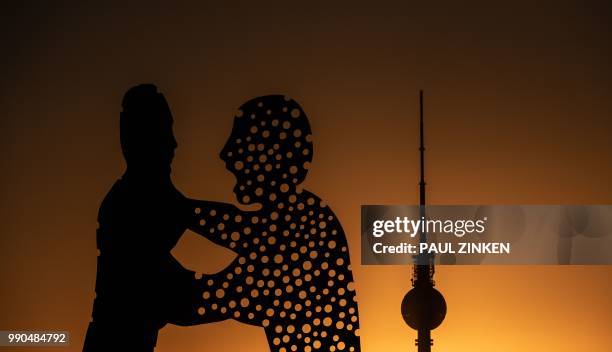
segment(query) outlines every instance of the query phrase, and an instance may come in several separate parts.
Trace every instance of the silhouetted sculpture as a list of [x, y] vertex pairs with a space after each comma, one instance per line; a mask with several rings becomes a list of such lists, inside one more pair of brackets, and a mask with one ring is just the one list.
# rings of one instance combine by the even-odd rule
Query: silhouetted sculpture
[[213, 275], [204, 275], [199, 281], [203, 298], [195, 308], [204, 323], [231, 318], [245, 323], [264, 327], [271, 351], [360, 351], [358, 312], [346, 238], [340, 223], [330, 208], [313, 193], [297, 188], [306, 176], [313, 154], [311, 130], [303, 110], [295, 101], [279, 95], [272, 95], [253, 99], [242, 105], [234, 122], [233, 131], [220, 155], [237, 180], [234, 192], [242, 204], [261, 204], [261, 210], [254, 212], [243, 212], [233, 207], [218, 208], [209, 202], [192, 201], [194, 216], [190, 228], [217, 243], [233, 250], [239, 255], [225, 270]]
[[[166, 324], [195, 325], [232, 318], [245, 323], [264, 327], [271, 351], [306, 351], [317, 350], [360, 351], [358, 312], [346, 238], [339, 222], [332, 211], [316, 195], [297, 187], [305, 178], [312, 156], [311, 130], [306, 115], [296, 102], [278, 95], [256, 98], [244, 104], [235, 120], [232, 134], [220, 154], [227, 167], [238, 178], [234, 191], [240, 203], [263, 205], [259, 211], [245, 212], [230, 204], [187, 199], [174, 187], [170, 178], [171, 162], [177, 145], [172, 132], [172, 115], [164, 98], [153, 85], [140, 85], [129, 90], [124, 97], [121, 118], [121, 144], [127, 167], [125, 174], [112, 188], [101, 205], [98, 220], [97, 244], [99, 251], [93, 319], [87, 332], [84, 351], [111, 351], [116, 350], [153, 351], [159, 330]], [[182, 267], [169, 253], [187, 227], [238, 254], [236, 259], [220, 272], [212, 275], [198, 275]]]
[[190, 290], [194, 289], [194, 273], [183, 268], [172, 256], [170, 252], [186, 228], [189, 211], [184, 197], [173, 185], [170, 176], [172, 159], [177, 146], [172, 129], [173, 119], [165, 98], [154, 85], [140, 85], [128, 90], [122, 102], [123, 110], [120, 117], [120, 141], [127, 168], [123, 176], [113, 186], [101, 204], [98, 217], [97, 246], [99, 250], [96, 283], [96, 296], [93, 307], [92, 320], [88, 329], [83, 351], [112, 351], [117, 350], [152, 351], [156, 343], [158, 330], [167, 323], [186, 324], [190, 317], [180, 316], [192, 306]]

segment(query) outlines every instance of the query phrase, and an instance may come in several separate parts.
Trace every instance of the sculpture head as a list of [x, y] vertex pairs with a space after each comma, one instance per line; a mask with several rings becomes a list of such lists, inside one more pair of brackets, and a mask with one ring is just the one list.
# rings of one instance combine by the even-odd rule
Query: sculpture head
[[172, 161], [177, 144], [173, 132], [173, 118], [165, 97], [158, 91], [156, 86], [151, 84], [141, 84], [128, 90], [123, 97], [122, 106], [123, 110], [120, 115], [120, 139], [123, 154], [129, 169], [133, 169], [150, 173], [160, 173], [169, 174]]
[[310, 126], [306, 115], [297, 102], [281, 95], [270, 95], [256, 98], [248, 101], [241, 106], [234, 120], [232, 132], [219, 155], [225, 161], [227, 169], [236, 176], [234, 191], [239, 202], [243, 204], [267, 203], [286, 198], [295, 192], [297, 186], [304, 181], [312, 159], [313, 147]]

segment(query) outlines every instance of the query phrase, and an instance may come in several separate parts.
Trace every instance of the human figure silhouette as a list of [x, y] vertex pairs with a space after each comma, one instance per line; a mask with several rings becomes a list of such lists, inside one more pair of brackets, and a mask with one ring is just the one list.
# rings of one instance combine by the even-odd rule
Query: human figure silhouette
[[170, 253], [186, 228], [191, 210], [187, 205], [186, 199], [174, 186], [170, 177], [172, 161], [177, 144], [173, 134], [173, 118], [166, 100], [154, 85], [139, 85], [129, 90], [123, 98], [120, 119], [120, 139], [122, 151], [127, 165], [125, 173], [112, 187], [101, 204], [98, 215], [97, 246], [99, 253], [97, 260], [96, 295], [93, 306], [92, 319], [88, 328], [83, 351], [112, 351], [116, 350], [153, 351], [159, 329], [167, 323], [187, 325], [194, 319], [187, 313], [193, 305], [194, 273], [182, 267]]
[[191, 201], [192, 217], [189, 226], [192, 230], [237, 253], [235, 260], [225, 269], [213, 275], [204, 275], [197, 280], [201, 295], [193, 309], [200, 316], [191, 323], [218, 321], [230, 318], [264, 328], [271, 351], [360, 351], [358, 311], [346, 238], [340, 223], [331, 209], [316, 195], [298, 187], [305, 179], [312, 158], [313, 148], [311, 130], [305, 113], [295, 101], [279, 95], [271, 95], [253, 99], [242, 105], [235, 119], [232, 132], [220, 155], [237, 180], [234, 191], [239, 202], [243, 204], [261, 204], [261, 209], [254, 212], [244, 212], [234, 207], [211, 202]]

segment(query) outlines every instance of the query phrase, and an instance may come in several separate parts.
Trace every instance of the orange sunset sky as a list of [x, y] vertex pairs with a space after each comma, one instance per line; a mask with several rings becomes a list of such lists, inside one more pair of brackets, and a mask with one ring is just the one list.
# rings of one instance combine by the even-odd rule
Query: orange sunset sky
[[[359, 265], [360, 204], [414, 204], [418, 202], [418, 89], [426, 91], [428, 203], [433, 204], [610, 204], [612, 200], [612, 27], [612, 6], [609, 1], [499, 2], [484, 1], [268, 2], [118, 2], [99, 5], [60, 1], [29, 1], [1, 4], [0, 38], [2, 45], [0, 171], [0, 329], [68, 329], [73, 344], [61, 351], [80, 351], [91, 312], [96, 270], [96, 214], [101, 200], [124, 168], [117, 134], [121, 97], [132, 84], [155, 82], [167, 98], [174, 115], [178, 147], [173, 167], [174, 183], [186, 196], [233, 203], [234, 179], [217, 156], [231, 130], [235, 109], [254, 96], [283, 93], [297, 100], [310, 118], [315, 155], [304, 186], [327, 201], [341, 222], [348, 237], [359, 303], [363, 351], [413, 351], [416, 334], [404, 324], [398, 307], [410, 284], [411, 266], [363, 266]], [[441, 327], [433, 331], [434, 351], [461, 352], [569, 351], [612, 352], [612, 266], [446, 266], [437, 268], [436, 284], [447, 300], [448, 314]], [[188, 328], [169, 326], [161, 330], [157, 351], [268, 351], [263, 330], [231, 321]], [[188, 232], [172, 253], [187, 267], [202, 272], [215, 272], [231, 261], [234, 254]]]

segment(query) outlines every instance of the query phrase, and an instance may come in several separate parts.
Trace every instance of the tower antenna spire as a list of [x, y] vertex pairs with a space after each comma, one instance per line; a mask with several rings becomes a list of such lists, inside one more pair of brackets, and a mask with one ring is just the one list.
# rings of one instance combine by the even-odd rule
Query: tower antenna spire
[[424, 143], [424, 117], [423, 94], [423, 90], [419, 90], [420, 119], [419, 128], [420, 132], [419, 136], [420, 144], [419, 150], [420, 152], [420, 180], [419, 184], [420, 190], [420, 205], [425, 207], [426, 203], [426, 199], [425, 188], [426, 187], [424, 170], [425, 166], [425, 159], [424, 154], [425, 150]]

